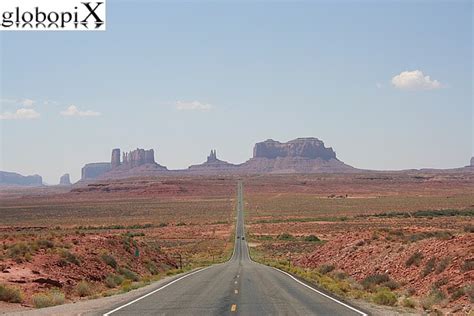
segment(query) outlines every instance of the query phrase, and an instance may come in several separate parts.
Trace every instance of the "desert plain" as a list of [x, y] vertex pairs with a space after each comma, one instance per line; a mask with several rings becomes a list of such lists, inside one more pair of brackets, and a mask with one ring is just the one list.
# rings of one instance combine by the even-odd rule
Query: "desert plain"
[[172, 274], [227, 260], [232, 252], [234, 235], [236, 182], [243, 179], [246, 230], [253, 260], [283, 269], [308, 282], [339, 297], [377, 304], [398, 312], [468, 315], [472, 314], [474, 298], [474, 173], [425, 172], [365, 172], [346, 174], [309, 174], [141, 177], [99, 181], [66, 187], [4, 188], [0, 190], [0, 310], [8, 311], [38, 308], [126, 292]]

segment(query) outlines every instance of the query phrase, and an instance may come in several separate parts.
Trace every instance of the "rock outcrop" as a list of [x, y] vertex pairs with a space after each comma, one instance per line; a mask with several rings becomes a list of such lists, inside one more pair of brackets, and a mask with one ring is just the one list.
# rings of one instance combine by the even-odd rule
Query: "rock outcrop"
[[126, 166], [128, 168], [133, 168], [138, 167], [145, 164], [156, 164], [154, 158], [154, 150], [152, 149], [147, 150], [143, 149], [140, 149], [136, 148], [138, 149], [128, 152], [129, 153], [124, 152], [123, 154], [122, 165]]
[[194, 173], [207, 174], [233, 173], [238, 171], [238, 166], [219, 159], [217, 157], [216, 150], [212, 150], [207, 158], [206, 162], [198, 165], [192, 165], [186, 170]]
[[319, 158], [325, 160], [335, 159], [336, 155], [331, 147], [327, 148], [325, 147], [323, 142], [316, 138], [300, 138], [284, 143], [276, 141], [270, 139], [256, 144], [254, 148], [254, 158], [263, 158], [274, 159], [280, 157], [282, 158], [287, 157], [298, 157], [311, 159], [315, 159]]
[[241, 165], [240, 169], [248, 173], [304, 173], [327, 172], [349, 172], [357, 170], [337, 159], [336, 154], [331, 147], [325, 147], [324, 142], [316, 138], [300, 138], [284, 143], [272, 140], [266, 140], [255, 145], [253, 158]]
[[118, 148], [112, 150], [111, 163], [111, 168], [113, 169], [119, 167], [121, 163], [120, 158], [120, 149]]
[[0, 171], [0, 185], [23, 186], [41, 186], [42, 184], [42, 177], [38, 175], [23, 176], [23, 175], [16, 173], [12, 172]]
[[71, 185], [70, 176], [68, 173], [65, 174], [60, 177], [59, 185]]
[[96, 163], [89, 163], [85, 165], [82, 169], [81, 174], [81, 180], [91, 180], [96, 179], [102, 175], [112, 170], [111, 165], [111, 163], [107, 162], [98, 162]]
[[474, 167], [474, 157], [471, 157], [470, 164], [471, 167]]

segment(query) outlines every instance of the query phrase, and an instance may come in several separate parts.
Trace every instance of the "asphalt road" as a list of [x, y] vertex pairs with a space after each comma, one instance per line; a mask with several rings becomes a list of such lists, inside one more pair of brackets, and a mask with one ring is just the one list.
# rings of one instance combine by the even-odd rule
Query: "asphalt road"
[[242, 183], [238, 182], [238, 189], [236, 235], [234, 253], [228, 262], [211, 266], [185, 275], [170, 282], [163, 286], [132, 301], [104, 312], [104, 315], [365, 315], [365, 313], [332, 298], [324, 294], [279, 270], [253, 262], [250, 258], [246, 239], [241, 238], [246, 235], [244, 229], [243, 196]]

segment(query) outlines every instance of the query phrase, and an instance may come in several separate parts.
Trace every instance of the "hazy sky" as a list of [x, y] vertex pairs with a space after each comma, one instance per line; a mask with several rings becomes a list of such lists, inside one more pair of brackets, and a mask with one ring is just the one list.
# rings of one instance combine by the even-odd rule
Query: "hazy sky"
[[68, 172], [74, 181], [79, 180], [81, 167], [88, 162], [109, 161], [111, 149], [155, 148], [155, 160], [169, 168], [181, 168], [204, 161], [211, 148], [215, 148], [219, 158], [236, 163], [243, 162], [251, 156], [254, 143], [270, 138], [282, 141], [309, 136], [317, 137], [334, 148], [341, 160], [355, 167], [377, 169], [397, 169], [426, 167], [447, 168], [467, 165], [473, 151], [473, 33], [471, 1], [423, 2], [338, 2], [334, 4], [312, 1], [292, 3], [278, 2], [165, 2], [108, 0], [107, 32], [0, 32], [1, 55], [0, 88], [1, 159], [0, 170], [42, 175], [46, 183], [57, 183], [61, 174]]

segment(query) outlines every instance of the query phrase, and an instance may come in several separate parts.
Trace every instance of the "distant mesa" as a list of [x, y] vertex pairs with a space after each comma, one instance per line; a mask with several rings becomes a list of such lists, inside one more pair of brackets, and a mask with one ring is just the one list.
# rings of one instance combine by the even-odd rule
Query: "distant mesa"
[[20, 174], [12, 172], [0, 171], [0, 185], [13, 186], [40, 186], [43, 184], [42, 181], [42, 177], [38, 175], [34, 175], [24, 176]]
[[152, 149], [147, 150], [138, 148], [132, 151], [126, 152], [125, 151], [121, 157], [121, 151], [118, 147], [112, 150], [112, 151], [110, 164], [109, 162], [93, 163], [87, 164], [83, 167], [81, 180], [86, 180], [111, 178], [146, 175], [150, 175], [157, 172], [167, 171], [167, 168], [156, 163], [154, 156], [154, 150]]
[[89, 163], [85, 165], [82, 169], [81, 174], [81, 180], [91, 180], [96, 179], [102, 175], [108, 172], [112, 169], [110, 163], [108, 162], [97, 162], [95, 163]]
[[331, 147], [327, 148], [324, 145], [323, 141], [316, 138], [297, 138], [286, 143], [282, 143], [271, 139], [258, 143], [254, 147], [254, 153], [253, 158], [266, 158], [271, 159], [291, 157], [298, 157], [312, 159], [316, 159], [318, 158], [324, 160], [336, 159], [336, 154]]
[[470, 164], [471, 167], [474, 167], [474, 157], [471, 157]]
[[354, 172], [358, 170], [344, 163], [337, 158], [334, 150], [330, 147], [325, 147], [324, 142], [316, 138], [298, 138], [284, 143], [271, 139], [255, 144], [252, 158], [241, 164], [233, 164], [218, 158], [216, 150], [212, 149], [205, 162], [191, 166], [183, 170], [169, 170], [165, 167], [156, 163], [153, 149], [138, 149], [122, 153], [120, 149], [116, 148], [112, 150], [110, 163], [95, 163], [84, 166], [82, 174], [82, 180], [124, 178], [129, 177], [180, 174], [201, 174], [205, 175], [220, 174], [249, 174], [272, 173], [308, 173], [331, 172]]
[[217, 156], [216, 150], [212, 150], [207, 158], [206, 162], [198, 165], [192, 165], [186, 170], [195, 173], [201, 173], [205, 174], [212, 173], [216, 174], [217, 173], [225, 173], [234, 172], [238, 170], [238, 166], [222, 160], [218, 159]]
[[331, 147], [325, 147], [324, 142], [316, 138], [299, 138], [283, 143], [270, 139], [263, 142], [258, 143], [254, 146], [253, 157], [240, 167], [250, 173], [304, 173], [327, 172], [353, 172], [357, 170], [337, 159], [336, 154]]
[[62, 186], [71, 185], [70, 176], [68, 173], [65, 174], [60, 177], [59, 185], [64, 185]]

